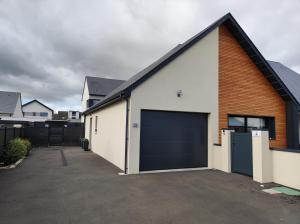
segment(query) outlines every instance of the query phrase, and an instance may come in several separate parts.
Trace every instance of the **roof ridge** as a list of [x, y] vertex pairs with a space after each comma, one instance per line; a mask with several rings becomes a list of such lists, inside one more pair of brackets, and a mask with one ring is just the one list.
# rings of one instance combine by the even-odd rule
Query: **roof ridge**
[[113, 78], [102, 77], [94, 76], [84, 76], [87, 78], [96, 78], [103, 79], [116, 80], [121, 81], [125, 81], [127, 80]]

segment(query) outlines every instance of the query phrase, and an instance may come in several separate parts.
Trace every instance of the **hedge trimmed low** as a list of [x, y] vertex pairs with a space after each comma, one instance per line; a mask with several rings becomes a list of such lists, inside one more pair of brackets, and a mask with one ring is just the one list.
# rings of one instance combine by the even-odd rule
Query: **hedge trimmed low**
[[30, 141], [26, 139], [16, 138], [9, 142], [8, 146], [3, 152], [1, 156], [1, 162], [3, 162], [5, 166], [12, 164], [16, 162], [22, 158], [28, 155], [31, 149], [31, 145]]
[[26, 147], [26, 156], [28, 156], [29, 155], [32, 148], [31, 142], [27, 139], [21, 139], [25, 145]]

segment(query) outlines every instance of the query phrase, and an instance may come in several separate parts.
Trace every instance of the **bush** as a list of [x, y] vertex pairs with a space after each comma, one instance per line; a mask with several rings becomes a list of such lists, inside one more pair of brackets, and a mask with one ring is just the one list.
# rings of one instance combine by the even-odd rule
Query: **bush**
[[26, 156], [27, 152], [27, 146], [25, 145], [23, 140], [19, 138], [15, 138], [9, 142], [7, 149], [5, 149], [2, 155], [2, 159], [4, 163], [4, 165], [9, 165], [16, 162], [20, 159]]
[[26, 148], [26, 156], [28, 156], [29, 155], [32, 148], [31, 142], [27, 139], [22, 139], [23, 144], [25, 144]]

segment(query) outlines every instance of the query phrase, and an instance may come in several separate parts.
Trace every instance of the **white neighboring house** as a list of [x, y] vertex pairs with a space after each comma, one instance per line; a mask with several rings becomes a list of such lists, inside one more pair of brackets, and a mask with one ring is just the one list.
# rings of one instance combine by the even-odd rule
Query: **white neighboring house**
[[119, 86], [125, 81], [121, 80], [107, 78], [104, 78], [87, 76], [86, 75], [85, 79], [81, 102], [82, 104], [82, 111], [84, 111], [101, 101], [106, 95]]
[[0, 119], [7, 120], [19, 118], [23, 118], [22, 106], [21, 97], [21, 93], [19, 92], [12, 92], [0, 91]]
[[23, 105], [22, 107], [24, 115], [24, 117], [29, 119], [33, 121], [41, 121], [52, 120], [53, 114], [53, 110], [39, 101], [35, 99]]
[[81, 122], [81, 112], [79, 111], [68, 111], [68, 120], [71, 122]]

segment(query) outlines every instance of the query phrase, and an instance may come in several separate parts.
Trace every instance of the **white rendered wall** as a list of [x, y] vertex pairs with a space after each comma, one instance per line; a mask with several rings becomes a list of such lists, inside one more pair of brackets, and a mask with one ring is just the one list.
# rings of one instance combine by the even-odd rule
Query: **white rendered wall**
[[[208, 152], [209, 156], [208, 161], [208, 166], [212, 167], [212, 154], [213, 143], [218, 143], [218, 28], [217, 28], [181, 55], [135, 89], [131, 92], [130, 103], [129, 132], [129, 152], [128, 163], [129, 173], [139, 173], [140, 137], [140, 118], [142, 109], [147, 109], [173, 111], [195, 112], [208, 113], [208, 137]], [[182, 90], [182, 97], [178, 98], [176, 92]], [[138, 123], [138, 129], [132, 126], [133, 123]]]
[[[121, 169], [124, 170], [125, 163], [125, 146], [126, 124], [126, 100], [114, 104], [92, 114], [86, 117], [86, 122], [85, 137], [89, 139], [90, 126], [89, 125], [90, 118], [92, 115], [92, 135], [91, 150], [102, 157]], [[97, 133], [95, 130], [96, 116], [98, 116], [97, 129]]]
[[277, 183], [300, 190], [300, 172], [299, 174], [300, 168], [300, 153], [289, 152], [272, 150], [273, 158], [272, 156], [273, 168], [273, 182]]
[[35, 119], [35, 118], [40, 120], [41, 119], [47, 120], [52, 119], [53, 112], [49, 109], [38, 103], [38, 102], [35, 101], [31, 103], [24, 106], [23, 107], [23, 112], [39, 112], [37, 113], [43, 112], [47, 112], [48, 114], [48, 116], [47, 117], [37, 116], [26, 116], [24, 117]]
[[21, 97], [19, 96], [16, 106], [14, 113], [12, 117], [21, 118], [23, 117], [22, 106], [21, 101]]

